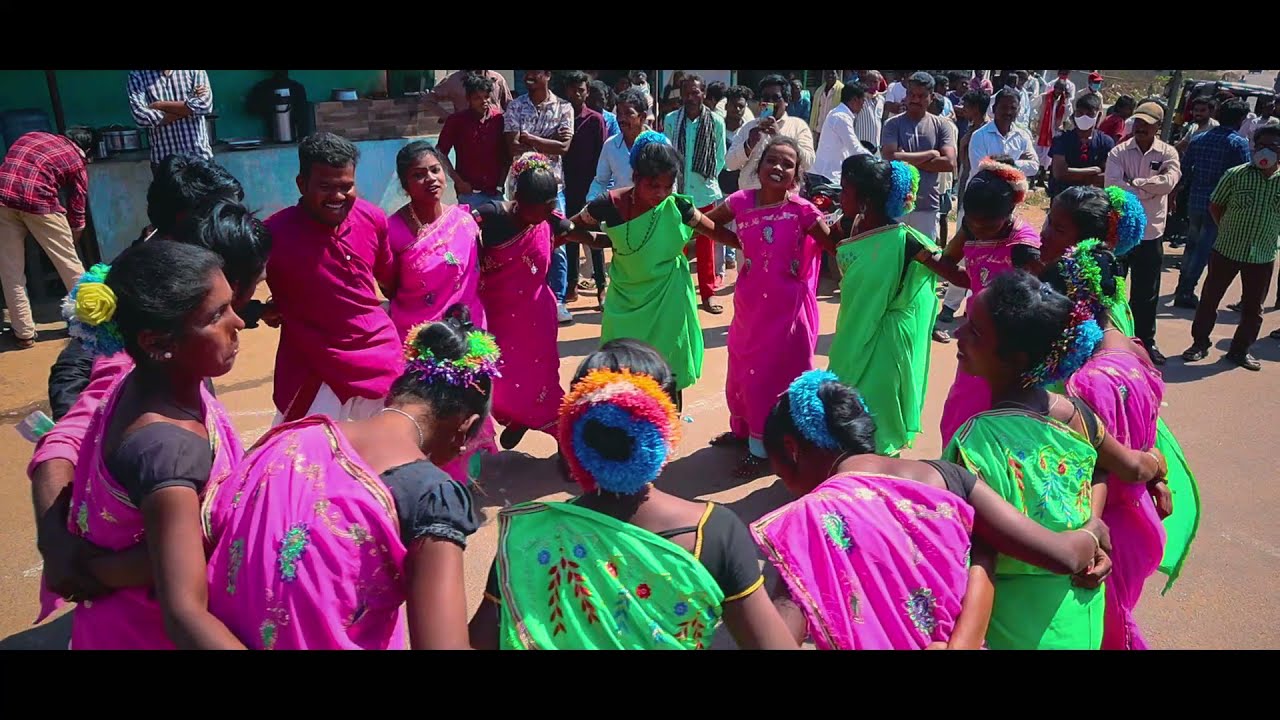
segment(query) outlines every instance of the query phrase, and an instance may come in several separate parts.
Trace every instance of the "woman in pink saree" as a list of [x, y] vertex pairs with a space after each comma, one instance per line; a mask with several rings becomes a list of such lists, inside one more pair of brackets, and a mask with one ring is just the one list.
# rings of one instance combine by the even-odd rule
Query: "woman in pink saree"
[[[1087, 240], [1069, 249], [1044, 275], [1044, 280], [1073, 301], [1086, 300], [1093, 307], [1096, 319], [1104, 329], [1103, 339], [1090, 359], [1066, 381], [1066, 395], [1083, 400], [1095, 412], [1116, 440], [1132, 450], [1149, 451], [1156, 445], [1157, 421], [1164, 391], [1162, 377], [1139, 342], [1109, 324], [1110, 309], [1123, 307], [1126, 299], [1117, 293], [1117, 281], [1122, 275], [1111, 252], [1094, 240]], [[1109, 527], [1115, 544], [1112, 575], [1107, 580], [1102, 642], [1102, 649], [1148, 649], [1133, 615], [1147, 578], [1157, 571], [1165, 550], [1166, 532], [1161, 520], [1172, 512], [1170, 492], [1166, 484], [1140, 485], [1108, 477], [1108, 493], [1102, 516]]]
[[447, 320], [417, 327], [406, 343], [407, 370], [395, 383], [383, 412], [365, 420], [339, 424], [320, 414], [277, 427], [263, 437], [227, 479], [209, 485], [203, 509], [211, 552], [208, 567], [209, 609], [248, 647], [258, 649], [457, 649], [468, 647], [462, 558], [467, 538], [478, 527], [468, 486], [451, 479], [438, 467], [465, 451], [486, 419], [499, 352], [491, 336], [470, 327], [464, 305], [451, 308]]
[[[390, 298], [389, 313], [402, 342], [414, 326], [440, 320], [452, 305], [461, 304], [468, 308], [473, 322], [481, 328], [487, 327], [479, 292], [480, 276], [480, 230], [466, 205], [445, 205], [442, 200], [447, 178], [444, 159], [432, 144], [415, 140], [397, 153], [397, 175], [410, 201], [390, 217], [388, 223], [388, 241], [395, 259], [396, 286], [384, 289]], [[468, 451], [441, 469], [460, 482], [474, 482], [479, 479], [483, 457], [497, 452], [492, 421], [486, 421]]]
[[1052, 533], [1020, 514], [971, 474], [950, 462], [906, 460], [875, 455], [875, 426], [858, 393], [825, 371], [811, 371], [799, 377], [779, 399], [768, 419], [765, 438], [775, 470], [798, 499], [754, 523], [752, 534], [782, 578], [774, 599], [799, 642], [809, 634], [819, 649], [975, 649], [983, 647], [992, 605], [995, 551], [1008, 552], [1058, 573], [1086, 571], [1106, 541], [1105, 526], [1095, 521], [1082, 532]]
[[[1016, 268], [1024, 268], [1037, 261], [1040, 244], [1039, 231], [1015, 215], [1018, 206], [1024, 201], [1028, 190], [1027, 180], [1006, 155], [984, 159], [965, 189], [963, 223], [944, 251], [942, 261], [944, 277], [953, 284], [971, 290], [970, 300], [994, 278]], [[956, 431], [973, 416], [991, 408], [991, 390], [983, 380], [957, 369], [956, 376], [946, 399], [940, 425], [942, 444], [946, 446]], [[961, 258], [966, 265], [962, 271], [958, 266]]]
[[555, 213], [558, 184], [544, 157], [527, 153], [512, 167], [516, 177], [514, 201], [484, 204], [472, 212], [480, 227], [483, 250], [480, 292], [489, 326], [506, 359], [494, 389], [493, 410], [494, 420], [506, 427], [500, 438], [501, 447], [512, 450], [530, 428], [553, 435], [563, 394], [559, 374], [557, 302], [546, 281], [553, 244], [572, 229], [570, 221]]
[[68, 303], [73, 333], [102, 355], [125, 349], [137, 365], [114, 381], [89, 426], [76, 468], [71, 497], [70, 530], [91, 543], [114, 552], [88, 561], [90, 574], [114, 592], [81, 604], [72, 618], [72, 649], [241, 648], [227, 629], [205, 611], [204, 551], [199, 524], [199, 496], [207, 483], [227, 474], [243, 453], [226, 412], [204, 385], [204, 378], [225, 375], [233, 366], [243, 322], [231, 307], [233, 296], [217, 255], [196, 246], [156, 240], [125, 250], [111, 267], [97, 265], [76, 284]]
[[732, 221], [738, 234], [731, 246], [741, 249], [745, 256], [734, 296], [734, 316], [729, 330], [726, 398], [730, 415], [730, 431], [712, 441], [715, 446], [746, 446], [747, 451], [735, 474], [741, 478], [755, 477], [767, 471], [767, 457], [762, 440], [765, 420], [778, 395], [799, 375], [813, 368], [813, 357], [819, 332], [819, 316], [816, 296], [822, 251], [834, 251], [834, 244], [821, 212], [811, 203], [795, 194], [804, 174], [797, 143], [789, 137], [778, 137], [768, 143], [759, 166], [760, 189], [735, 192], [707, 215], [720, 228]]

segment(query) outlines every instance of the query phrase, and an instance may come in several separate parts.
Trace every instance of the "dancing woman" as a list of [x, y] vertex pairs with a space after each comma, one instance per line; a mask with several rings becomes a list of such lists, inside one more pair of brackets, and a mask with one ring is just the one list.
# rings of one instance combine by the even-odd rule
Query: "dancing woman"
[[[388, 223], [388, 242], [395, 257], [395, 286], [384, 290], [390, 298], [389, 313], [403, 342], [411, 329], [421, 324], [441, 320], [448, 308], [460, 303], [467, 308], [472, 322], [482, 328], [487, 326], [479, 291], [481, 251], [480, 230], [467, 205], [445, 205], [442, 200], [447, 178], [445, 159], [434, 146], [424, 141], [414, 141], [400, 150], [396, 157], [398, 178], [410, 201], [390, 217]], [[449, 462], [443, 469], [456, 480], [466, 483], [479, 480], [482, 458], [497, 451], [492, 423], [486, 419], [468, 453]]]
[[[1137, 452], [1119, 444], [1085, 402], [1051, 393], [1044, 386], [1071, 376], [1091, 355], [1103, 335], [1087, 303], [1074, 303], [1026, 272], [1001, 274], [970, 303], [965, 322], [957, 332], [959, 364], [964, 371], [986, 382], [996, 403], [961, 426], [944, 453], [944, 458], [965, 465], [1017, 509], [1051, 530], [1078, 529], [1103, 509], [1108, 491], [1102, 473], [1095, 477], [1095, 465], [1124, 482], [1147, 483], [1165, 474], [1164, 460], [1156, 453]], [[987, 642], [992, 649], [1098, 649], [1101, 643], [1105, 597], [1097, 575], [1082, 579], [1082, 586], [1013, 558], [1002, 557], [997, 562], [996, 595]]]
[[206, 562], [200, 524], [199, 497], [208, 482], [225, 476], [243, 453], [227, 412], [205, 386], [205, 379], [229, 373], [238, 351], [238, 332], [245, 326], [232, 307], [233, 293], [223, 272], [220, 256], [202, 248], [158, 239], [126, 249], [111, 266], [97, 265], [84, 275], [70, 294], [66, 308], [73, 335], [103, 356], [126, 350], [135, 366], [116, 377], [95, 414], [83, 442], [71, 494], [70, 531], [111, 553], [88, 560], [87, 571], [112, 593], [81, 604], [73, 616], [71, 646], [75, 649], [243, 648], [229, 630], [206, 610]]
[[735, 223], [737, 237], [727, 237], [725, 244], [742, 251], [744, 257], [734, 297], [734, 315], [729, 331], [726, 391], [730, 430], [712, 441], [713, 445], [746, 447], [745, 453], [734, 475], [748, 479], [767, 472], [767, 455], [762, 441], [765, 420], [774, 401], [798, 375], [813, 368], [813, 357], [819, 332], [819, 316], [816, 296], [822, 252], [834, 250], [834, 241], [819, 209], [797, 194], [806, 170], [798, 142], [789, 137], [779, 136], [768, 142], [758, 166], [759, 189], [737, 191], [706, 215], [719, 226]]
[[[732, 239], [732, 233], [719, 227], [695, 208], [688, 196], [673, 194], [675, 177], [684, 163], [662, 134], [650, 131], [642, 133], [630, 147], [633, 186], [600, 194], [572, 220], [575, 228], [569, 239], [597, 248], [611, 248], [610, 281], [601, 328], [601, 345], [617, 338], [634, 338], [649, 344], [658, 350], [676, 378], [676, 404], [680, 407], [682, 390], [693, 385], [702, 374], [704, 344], [697, 312], [697, 302], [684, 249], [698, 233], [722, 240]], [[603, 232], [588, 231], [599, 227]]]
[[529, 152], [516, 161], [511, 171], [515, 178], [514, 200], [484, 204], [471, 210], [481, 230], [482, 251], [480, 295], [488, 325], [506, 360], [494, 384], [493, 417], [506, 428], [500, 438], [502, 448], [513, 449], [530, 429], [553, 434], [559, 405], [564, 393], [559, 378], [557, 300], [545, 280], [555, 242], [566, 235], [573, 225], [555, 212], [559, 185], [546, 157]]
[[[954, 285], [968, 288], [972, 294], [966, 306], [966, 315], [976, 295], [997, 277], [1014, 269], [1031, 267], [1039, 256], [1040, 239], [1037, 230], [1015, 214], [1028, 192], [1027, 180], [1006, 155], [983, 160], [965, 190], [963, 223], [945, 249], [939, 269], [944, 277]], [[944, 405], [940, 427], [943, 445], [949, 443], [956, 430], [975, 414], [991, 407], [990, 388], [979, 378], [959, 367]], [[957, 266], [962, 258], [965, 265], [963, 271]]]
[[573, 477], [585, 493], [569, 502], [529, 502], [503, 510], [499, 519], [499, 548], [483, 602], [470, 623], [472, 643], [478, 649], [699, 649], [708, 648], [722, 619], [740, 648], [793, 649], [797, 646], [764, 591], [756, 553], [744, 524], [732, 512], [714, 503], [692, 502], [662, 492], [653, 485], [677, 444], [680, 422], [671, 396], [677, 380], [654, 348], [633, 340], [614, 340], [582, 362], [560, 417], [561, 447]]
[[1106, 528], [1095, 519], [1075, 531], [1053, 533], [1024, 516], [966, 470], [949, 462], [904, 460], [877, 455], [877, 427], [859, 392], [840, 382], [829, 372], [811, 371], [798, 378], [780, 398], [769, 416], [765, 438], [775, 471], [798, 499], [752, 524], [753, 535], [784, 582], [775, 592], [775, 603], [799, 642], [808, 634], [820, 649], [971, 649], [983, 646], [991, 611], [996, 550], [1054, 572], [1067, 574], [1090, 569], [1096, 556], [1105, 567]]
[[210, 484], [202, 508], [211, 550], [208, 568], [209, 608], [248, 648], [266, 649], [467, 649], [463, 550], [478, 524], [468, 486], [451, 479], [440, 468], [467, 451], [487, 419], [499, 354], [494, 338], [470, 326], [466, 306], [454, 305], [441, 321], [414, 327], [405, 343], [406, 369], [393, 386], [383, 412], [364, 420], [339, 424], [321, 414], [274, 428], [256, 444], [231, 474]]
[[886, 163], [866, 155], [846, 158], [841, 171], [842, 192], [841, 202], [845, 217], [853, 220], [852, 236], [840, 242], [835, 252], [842, 273], [839, 315], [831, 348], [829, 369], [844, 382], [857, 388], [875, 419], [875, 445], [878, 453], [893, 456], [911, 445], [921, 430], [920, 419], [928, 384], [931, 336], [938, 303], [936, 290], [941, 252], [932, 240], [898, 220], [913, 209], [919, 174], [913, 166], [899, 161]]
[[[1073, 302], [1087, 302], [1104, 334], [1092, 356], [1066, 380], [1065, 395], [1085, 401], [1117, 440], [1133, 450], [1146, 451], [1155, 446], [1157, 421], [1164, 392], [1162, 377], [1138, 342], [1109, 323], [1112, 308], [1122, 306], [1120, 270], [1113, 254], [1094, 238], [1075, 245], [1043, 274], [1043, 279]], [[1102, 649], [1147, 649], [1133, 614], [1147, 578], [1156, 572], [1164, 552], [1165, 532], [1160, 520], [1172, 514], [1172, 497], [1165, 481], [1152, 482], [1147, 488], [1108, 478], [1108, 493], [1103, 518], [1111, 530], [1116, 549], [1112, 552], [1113, 572], [1107, 581]]]

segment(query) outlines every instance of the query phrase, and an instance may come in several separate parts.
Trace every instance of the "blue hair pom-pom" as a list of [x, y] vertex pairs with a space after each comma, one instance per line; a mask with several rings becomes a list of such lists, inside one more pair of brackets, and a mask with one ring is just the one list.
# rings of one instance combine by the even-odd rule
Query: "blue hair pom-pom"
[[840, 445], [832, 435], [828, 426], [826, 409], [818, 393], [821, 386], [828, 382], [839, 382], [839, 378], [832, 372], [820, 370], [810, 370], [799, 376], [788, 388], [788, 397], [793, 422], [804, 439], [821, 448], [829, 450], [840, 450]]
[[644, 147], [655, 142], [663, 144], [670, 145], [669, 141], [664, 134], [652, 130], [648, 130], [640, 134], [634, 142], [631, 148], [629, 158], [629, 162], [633, 169], [640, 152]]
[[[579, 463], [601, 489], [624, 495], [637, 494], [660, 473], [667, 459], [668, 445], [659, 428], [649, 421], [637, 419], [620, 406], [598, 403], [587, 409], [572, 427], [573, 443]], [[626, 458], [617, 460], [606, 458], [584, 439], [585, 428], [590, 421], [621, 430], [633, 441], [632, 453]]]
[[1071, 346], [1059, 363], [1056, 372], [1046, 378], [1047, 384], [1063, 381], [1070, 377], [1082, 367], [1092, 356], [1098, 345], [1103, 339], [1103, 331], [1095, 320], [1091, 319], [1077, 325]]

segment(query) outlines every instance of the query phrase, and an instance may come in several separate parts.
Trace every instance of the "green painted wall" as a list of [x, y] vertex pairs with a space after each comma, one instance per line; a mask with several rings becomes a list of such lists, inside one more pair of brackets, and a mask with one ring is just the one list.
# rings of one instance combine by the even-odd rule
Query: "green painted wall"
[[[126, 95], [128, 70], [61, 70], [56, 73], [67, 125], [86, 125], [92, 127], [119, 124], [132, 127], [133, 123]], [[220, 138], [265, 136], [268, 132], [266, 119], [248, 113], [247, 96], [253, 85], [271, 75], [271, 70], [208, 70], [213, 89], [215, 110], [218, 114], [217, 133]], [[289, 75], [305, 86], [309, 102], [327, 101], [334, 88], [355, 87], [363, 97], [380, 88], [384, 77], [384, 70], [291, 70]], [[0, 74], [0, 111], [36, 107], [49, 113], [51, 126], [54, 122], [45, 76], [43, 70], [2, 70]]]

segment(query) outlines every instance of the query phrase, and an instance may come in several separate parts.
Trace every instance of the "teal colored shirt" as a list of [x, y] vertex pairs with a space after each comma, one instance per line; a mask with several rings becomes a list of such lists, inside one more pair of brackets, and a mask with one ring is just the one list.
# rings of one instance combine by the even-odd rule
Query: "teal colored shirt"
[[[724, 120], [715, 113], [704, 109], [697, 120], [685, 123], [684, 184], [684, 194], [691, 196], [696, 207], [701, 208], [714, 204], [723, 197], [718, 181], [719, 173], [725, 169], [726, 147], [726, 133]], [[702, 123], [710, 121], [714, 123], [715, 173], [709, 178], [694, 172], [692, 168], [692, 158], [697, 136]], [[680, 148], [676, 136], [683, 107], [666, 115], [664, 119], [664, 132], [673, 147]]]

